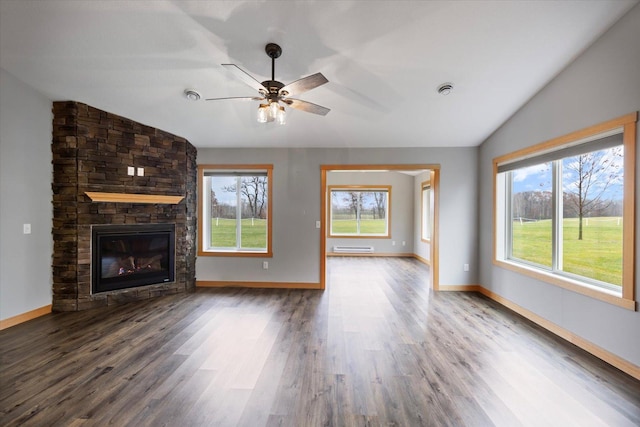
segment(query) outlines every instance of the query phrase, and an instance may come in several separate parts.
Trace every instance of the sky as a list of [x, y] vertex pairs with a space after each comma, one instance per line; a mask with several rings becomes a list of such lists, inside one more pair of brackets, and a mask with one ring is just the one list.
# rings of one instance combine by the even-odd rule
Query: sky
[[[621, 200], [623, 195], [622, 176], [623, 178], [622, 157], [613, 155], [612, 149], [607, 149], [603, 157], [603, 163], [607, 165], [607, 172], [601, 175], [599, 179], [594, 182], [592, 186], [592, 190], [589, 195], [594, 197], [601, 193], [602, 189], [605, 188], [603, 198], [607, 200]], [[532, 191], [551, 191], [552, 187], [552, 180], [551, 163], [535, 165], [513, 171], [513, 193]], [[577, 193], [577, 174], [570, 169], [571, 164], [575, 164], [577, 157], [563, 159], [563, 191]], [[609, 178], [613, 173], [614, 179]]]

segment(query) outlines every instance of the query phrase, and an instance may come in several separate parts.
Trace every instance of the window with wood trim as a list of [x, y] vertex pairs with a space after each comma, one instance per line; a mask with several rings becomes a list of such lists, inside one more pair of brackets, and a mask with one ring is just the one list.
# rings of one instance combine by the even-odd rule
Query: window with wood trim
[[389, 211], [391, 194], [391, 186], [329, 186], [329, 193], [330, 202], [329, 227], [330, 237], [389, 237], [390, 233], [389, 219], [391, 215]]
[[219, 256], [272, 256], [271, 242], [272, 218], [271, 212], [272, 184], [272, 165], [201, 165], [199, 169], [201, 222], [199, 220], [199, 254]]
[[429, 242], [431, 238], [433, 226], [433, 214], [432, 210], [433, 202], [433, 193], [432, 193], [430, 181], [426, 181], [421, 183], [421, 240], [425, 242]]
[[496, 211], [495, 262], [545, 281], [630, 308], [634, 308], [634, 262], [635, 154], [637, 113], [633, 114], [534, 146], [524, 150], [494, 159], [494, 172]]

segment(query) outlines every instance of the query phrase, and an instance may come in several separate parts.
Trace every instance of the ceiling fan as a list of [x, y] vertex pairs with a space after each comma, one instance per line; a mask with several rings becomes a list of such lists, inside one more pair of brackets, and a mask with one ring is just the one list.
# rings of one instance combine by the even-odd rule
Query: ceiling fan
[[280, 124], [285, 124], [285, 112], [284, 105], [300, 110], [324, 116], [331, 110], [328, 108], [295, 98], [289, 96], [296, 96], [329, 82], [320, 72], [297, 80], [287, 85], [275, 80], [275, 59], [281, 56], [282, 50], [280, 46], [274, 43], [268, 43], [265, 48], [265, 52], [272, 59], [271, 80], [260, 82], [235, 64], [221, 64], [228, 70], [249, 86], [258, 91], [259, 96], [249, 97], [206, 98], [207, 101], [215, 100], [238, 99], [262, 101], [258, 109], [258, 122], [262, 123], [275, 121]]

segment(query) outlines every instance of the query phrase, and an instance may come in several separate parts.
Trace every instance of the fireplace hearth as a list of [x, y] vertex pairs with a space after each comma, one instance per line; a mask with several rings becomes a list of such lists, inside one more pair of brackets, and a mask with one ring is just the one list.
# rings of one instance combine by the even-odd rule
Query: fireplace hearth
[[142, 225], [98, 226], [92, 226], [92, 294], [103, 292], [174, 281], [175, 277], [175, 224], [143, 224]]

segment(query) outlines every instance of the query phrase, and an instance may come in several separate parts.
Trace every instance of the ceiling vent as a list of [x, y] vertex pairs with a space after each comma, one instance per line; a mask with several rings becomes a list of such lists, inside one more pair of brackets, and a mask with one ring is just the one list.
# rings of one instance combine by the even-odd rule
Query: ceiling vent
[[438, 87], [437, 92], [442, 95], [447, 95], [451, 93], [453, 89], [453, 84], [449, 83], [443, 83]]
[[201, 95], [196, 90], [192, 89], [186, 89], [184, 92], [185, 95], [188, 100], [192, 101], [196, 101], [200, 99], [201, 97]]

